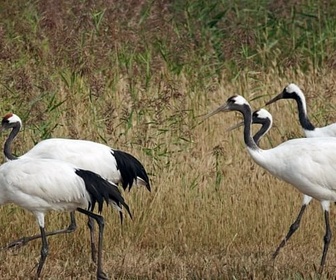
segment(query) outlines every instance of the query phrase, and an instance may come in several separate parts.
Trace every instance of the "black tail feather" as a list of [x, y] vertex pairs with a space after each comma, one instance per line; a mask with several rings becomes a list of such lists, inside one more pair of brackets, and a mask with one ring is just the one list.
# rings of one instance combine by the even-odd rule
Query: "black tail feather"
[[132, 215], [129, 208], [121, 194], [120, 191], [116, 185], [106, 180], [99, 175], [93, 172], [86, 170], [80, 169], [76, 169], [75, 173], [82, 178], [85, 184], [86, 189], [90, 196], [91, 200], [91, 204], [89, 208], [90, 212], [94, 210], [96, 203], [98, 204], [98, 212], [101, 213], [103, 208], [104, 200], [108, 205], [110, 201], [115, 203], [118, 207], [122, 208], [123, 205], [132, 219]]
[[131, 189], [134, 183], [137, 179], [137, 178], [141, 178], [145, 183], [148, 190], [151, 191], [150, 183], [149, 180], [148, 176], [144, 167], [141, 163], [140, 161], [130, 154], [119, 150], [112, 150], [111, 152], [112, 154], [115, 158], [117, 163], [117, 167], [121, 174], [122, 180], [122, 186], [125, 191], [127, 188]]

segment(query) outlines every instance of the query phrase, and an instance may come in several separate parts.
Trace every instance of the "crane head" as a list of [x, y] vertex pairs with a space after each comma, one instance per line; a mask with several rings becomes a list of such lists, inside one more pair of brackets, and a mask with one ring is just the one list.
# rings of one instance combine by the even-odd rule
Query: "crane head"
[[300, 98], [304, 98], [303, 94], [299, 87], [296, 84], [292, 83], [291, 83], [283, 89], [283, 91], [272, 99], [265, 103], [267, 104], [264, 105], [268, 105], [273, 103], [281, 99], [295, 99], [299, 96]]
[[[272, 115], [266, 110], [262, 108], [253, 112], [252, 117], [252, 123], [255, 124], [259, 124], [263, 125], [268, 122], [272, 123], [273, 121]], [[243, 121], [227, 129], [227, 131], [231, 131], [236, 129], [244, 125], [244, 123]]]
[[22, 127], [22, 122], [20, 118], [16, 115], [12, 113], [7, 113], [3, 118], [1, 122], [0, 132], [2, 132], [4, 130], [13, 128], [16, 126]]
[[220, 106], [216, 109], [208, 114], [204, 117], [204, 120], [208, 118], [221, 112], [236, 111], [241, 111], [241, 107], [248, 105], [246, 106], [250, 106], [249, 105], [245, 98], [239, 95], [235, 95], [228, 98], [227, 102]]

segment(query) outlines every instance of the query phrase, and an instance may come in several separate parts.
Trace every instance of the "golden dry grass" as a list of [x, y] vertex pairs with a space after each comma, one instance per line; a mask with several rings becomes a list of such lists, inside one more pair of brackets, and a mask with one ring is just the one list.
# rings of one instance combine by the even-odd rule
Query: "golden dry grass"
[[[113, 279], [329, 279], [335, 275], [335, 240], [332, 239], [324, 275], [317, 275], [314, 267], [319, 265], [323, 245], [324, 225], [320, 204], [315, 201], [308, 207], [300, 228], [274, 262], [271, 256], [301, 207], [301, 195], [292, 187], [274, 178], [252, 162], [244, 148], [241, 129], [231, 132], [225, 130], [242, 118], [236, 113], [218, 115], [200, 124], [202, 117], [235, 94], [243, 94], [254, 108], [258, 108], [290, 82], [296, 82], [305, 92], [312, 122], [321, 126], [335, 121], [335, 91], [334, 10], [327, 0], [312, 6], [311, 1], [272, 1], [260, 8], [251, 1], [233, 1], [228, 7], [225, 1], [160, 1], [72, 1], [11, 1], [0, 2], [0, 79], [1, 115], [11, 111], [23, 117], [24, 128], [14, 145], [14, 152], [20, 156], [37, 142], [48, 137], [64, 137], [86, 139], [101, 142], [133, 154], [143, 163], [150, 175], [152, 192], [139, 187], [123, 193], [134, 215], [133, 221], [127, 217], [121, 227], [117, 213], [105, 208], [103, 214], [106, 219], [103, 262], [105, 271]], [[49, 237], [50, 252], [42, 273], [43, 279], [95, 279], [95, 265], [91, 262], [86, 218], [78, 214], [78, 229], [74, 234]], [[36, 264], [40, 255], [40, 244], [37, 240], [20, 249], [0, 251], [0, 279], [29, 279], [34, 277]], [[262, 147], [269, 148], [289, 139], [303, 136], [298, 124], [295, 103], [281, 100], [269, 108], [274, 118], [274, 127], [261, 143]], [[12, 205], [0, 207], [1, 246], [21, 236], [38, 233], [38, 226], [32, 215]], [[63, 228], [69, 224], [68, 213], [50, 213], [47, 217], [46, 226], [48, 230]], [[330, 217], [333, 226], [336, 212], [332, 206]]]
[[[280, 90], [290, 81], [294, 81], [304, 89], [308, 99], [308, 108], [313, 121], [318, 125], [335, 121], [335, 113], [325, 99], [336, 105], [333, 95], [335, 74], [331, 73], [312, 73], [308, 75], [298, 74], [280, 78], [274, 73], [258, 73], [258, 80], [248, 73], [240, 80], [230, 83], [214, 82], [205, 86], [209, 91], [203, 94], [190, 91], [187, 79], [175, 79], [179, 94], [171, 94], [166, 101], [156, 96], [160, 89], [154, 85], [145, 95], [139, 96], [136, 111], [142, 113], [132, 119], [131, 128], [125, 133], [125, 126], [116, 126], [113, 121], [122, 118], [128, 107], [124, 93], [125, 84], [122, 79], [117, 85], [113, 96], [108, 92], [94, 103], [78, 95], [71, 96], [63, 105], [66, 109], [61, 112], [56, 121], [61, 124], [52, 135], [56, 137], [76, 137], [100, 141], [102, 136], [110, 146], [128, 151], [140, 159], [150, 174], [152, 193], [138, 187], [124, 194], [134, 215], [134, 220], [127, 219], [121, 227], [117, 215], [106, 208], [103, 214], [107, 221], [104, 244], [104, 267], [111, 279], [315, 279], [319, 277], [314, 271], [321, 258], [324, 230], [322, 214], [319, 204], [315, 201], [309, 207], [299, 230], [273, 263], [271, 255], [297, 214], [301, 204], [301, 195], [292, 187], [274, 178], [253, 163], [244, 149], [241, 130], [230, 132], [224, 131], [241, 118], [233, 113], [218, 115], [198, 125], [201, 118], [193, 117], [211, 111], [233, 94], [243, 94], [248, 100], [265, 95], [250, 103], [256, 109]], [[49, 238], [50, 252], [42, 274], [45, 279], [94, 279], [95, 268], [90, 259], [89, 234], [86, 225], [86, 219], [77, 214], [79, 222], [78, 230], [70, 235]], [[39, 257], [40, 241], [35, 241], [21, 249], [0, 252], [2, 279], [26, 279], [35, 275], [33, 269]], [[300, 137], [302, 133], [298, 125], [295, 105], [288, 101], [282, 101], [268, 109], [273, 113], [276, 128], [272, 129], [268, 139], [264, 139], [261, 144], [265, 148], [278, 144], [291, 137]], [[1, 244], [5, 244], [15, 238], [38, 232], [38, 228], [33, 216], [11, 205], [1, 207], [0, 220], [2, 227]], [[15, 144], [17, 154], [22, 154], [34, 144], [29, 139], [34, 136], [33, 120], [27, 119], [25, 129]], [[68, 215], [51, 213], [46, 224], [48, 229], [61, 228], [68, 225]], [[335, 243], [333, 239], [322, 279], [335, 274]], [[102, 120], [102, 109], [107, 111], [109, 102], [113, 102], [114, 110]], [[330, 218], [333, 224], [335, 214], [333, 207]], [[161, 103], [156, 107], [145, 107], [156, 102]], [[130, 101], [128, 110], [135, 109]], [[64, 88], [60, 85], [60, 96]]]

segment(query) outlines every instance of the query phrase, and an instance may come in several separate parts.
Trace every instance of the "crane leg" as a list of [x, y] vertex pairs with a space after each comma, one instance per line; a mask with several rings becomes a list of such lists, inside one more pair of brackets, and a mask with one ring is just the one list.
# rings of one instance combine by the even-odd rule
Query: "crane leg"
[[91, 253], [92, 261], [95, 263], [97, 263], [97, 250], [95, 240], [95, 231], [94, 220], [93, 218], [89, 216], [88, 218], [88, 222], [87, 224], [90, 230], [90, 235], [91, 249]]
[[47, 256], [48, 254], [48, 245], [45, 231], [43, 227], [40, 227], [42, 243], [41, 252], [40, 262], [39, 260], [36, 276], [36, 278], [39, 278], [44, 264]]
[[[41, 234], [37, 234], [29, 237], [23, 237], [19, 239], [15, 240], [11, 242], [5, 246], [0, 249], [9, 249], [15, 247], [19, 248], [25, 245], [31, 241], [37, 239], [41, 237]], [[45, 235], [48, 236], [56, 235], [58, 234], [71, 233], [76, 230], [77, 226], [76, 223], [75, 216], [74, 212], [70, 212], [70, 224], [66, 229], [58, 230], [50, 232], [45, 232]]]
[[331, 239], [332, 238], [332, 234], [330, 226], [329, 217], [329, 212], [327, 211], [325, 211], [325, 216], [326, 232], [324, 238], [324, 246], [323, 253], [320, 265], [319, 271], [320, 275], [323, 271], [325, 265], [326, 257]]
[[79, 208], [76, 210], [84, 214], [85, 214], [93, 219], [97, 222], [99, 230], [98, 241], [98, 251], [97, 270], [97, 279], [102, 280], [107, 280], [109, 279], [102, 269], [102, 249], [103, 243], [104, 223], [104, 219], [102, 216], [98, 215], [86, 210]]
[[286, 244], [287, 242], [294, 233], [299, 227], [301, 220], [307, 206], [307, 204], [303, 204], [297, 217], [293, 224], [290, 227], [288, 232], [286, 236], [281, 242], [274, 253], [273, 252], [272, 258], [275, 259], [279, 253], [282, 247], [283, 248]]

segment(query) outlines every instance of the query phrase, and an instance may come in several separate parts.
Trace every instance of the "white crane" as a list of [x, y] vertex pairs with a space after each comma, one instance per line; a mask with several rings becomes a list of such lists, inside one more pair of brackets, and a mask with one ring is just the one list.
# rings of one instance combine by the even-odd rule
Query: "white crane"
[[320, 201], [324, 213], [325, 219], [326, 232], [324, 236], [324, 246], [319, 271], [322, 272], [325, 265], [326, 257], [332, 234], [330, 229], [329, 212], [330, 202], [336, 202], [336, 138], [329, 137], [315, 138], [307, 138], [293, 139], [285, 142], [272, 149], [264, 150], [258, 147], [251, 135], [252, 114], [250, 104], [241, 96], [237, 95], [229, 98], [227, 102], [206, 116], [206, 118], [210, 117], [220, 112], [235, 111], [242, 113], [244, 120], [244, 140], [249, 154], [256, 163], [276, 177], [292, 185], [305, 195], [312, 197]]
[[283, 89], [283, 91], [275, 97], [266, 103], [266, 105], [272, 104], [278, 100], [283, 99], [293, 99], [296, 101], [298, 109], [299, 121], [301, 126], [304, 131], [306, 138], [319, 137], [336, 137], [336, 123], [331, 124], [327, 126], [318, 128], [313, 125], [310, 121], [307, 114], [307, 109], [306, 100], [304, 95], [300, 88], [295, 84], [291, 83]]
[[[72, 163], [78, 167], [94, 172], [116, 184], [121, 184], [124, 189], [131, 188], [134, 183], [145, 186], [150, 191], [150, 184], [148, 176], [144, 167], [136, 158], [128, 153], [118, 150], [113, 149], [105, 145], [91, 141], [56, 138], [52, 138], [41, 141], [25, 154], [19, 157], [19, 159], [29, 158], [38, 159], [47, 158], [52, 159], [56, 159]], [[14, 160], [18, 158], [11, 153], [11, 143], [17, 135], [21, 128], [22, 122], [20, 118], [15, 114], [9, 113], [3, 117], [2, 122], [1, 130], [12, 129], [4, 145], [4, 153], [7, 159]], [[88, 225], [90, 229], [92, 260], [96, 263], [96, 248], [94, 234], [94, 225], [93, 221], [89, 216]], [[62, 233], [68, 233], [73, 232], [76, 228], [76, 223], [74, 213], [70, 213], [71, 222], [68, 228], [52, 232], [48, 232], [47, 235], [52, 235]], [[36, 235], [29, 237], [23, 237], [8, 244], [7, 248], [25, 245], [30, 241], [40, 237], [40, 235]]]
[[111, 204], [120, 211], [123, 205], [131, 217], [131, 214], [128, 206], [125, 202], [117, 186], [104, 179], [100, 176], [90, 171], [80, 169], [69, 163], [53, 159], [36, 159], [23, 158], [23, 159], [7, 162], [0, 166], [0, 205], [8, 203], [13, 203], [33, 213], [37, 220], [40, 229], [42, 242], [40, 259], [38, 265], [36, 275], [37, 279], [40, 275], [48, 253], [48, 246], [45, 229], [45, 223], [44, 219], [45, 215], [48, 211], [76, 211], [85, 214], [95, 220], [99, 227], [97, 272], [97, 279], [108, 279], [102, 268], [102, 250], [104, 223], [103, 217], [92, 212], [97, 204], [100, 213], [104, 202]]
[[[269, 131], [272, 126], [273, 120], [272, 116], [266, 109], [260, 109], [253, 112], [252, 117], [252, 123], [260, 124], [262, 125], [260, 129], [253, 137], [255, 142], [259, 147], [259, 142], [262, 137]], [[298, 215], [294, 222], [292, 223], [286, 236], [280, 243], [275, 251], [272, 256], [274, 260], [282, 249], [286, 244], [290, 238], [299, 227], [303, 215], [307, 206], [312, 199], [310, 196], [304, 195], [302, 205]], [[244, 125], [244, 121], [234, 126], [229, 129], [232, 130]]]
[[[322, 137], [336, 137], [336, 123], [331, 124], [323, 127], [315, 127], [310, 121], [307, 114], [307, 108], [305, 96], [301, 89], [296, 84], [292, 83], [284, 88], [282, 92], [266, 103], [268, 105], [282, 99], [293, 99], [296, 101], [298, 110], [299, 121], [304, 133], [307, 138]], [[276, 258], [281, 248], [285, 246], [286, 243], [297, 229], [298, 229], [300, 225], [301, 219], [308, 205], [313, 198], [305, 194], [302, 201], [302, 205], [298, 215], [294, 222], [290, 227], [288, 232], [286, 236], [282, 241], [273, 255], [273, 258]]]

